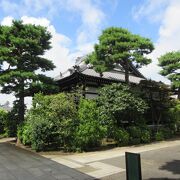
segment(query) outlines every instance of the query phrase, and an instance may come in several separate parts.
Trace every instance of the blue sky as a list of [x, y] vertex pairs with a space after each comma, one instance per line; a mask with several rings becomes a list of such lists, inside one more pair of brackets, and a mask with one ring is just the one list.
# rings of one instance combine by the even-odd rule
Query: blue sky
[[159, 81], [160, 80], [168, 83], [167, 80], [158, 74], [159, 68], [157, 65], [157, 58], [161, 55], [169, 51], [178, 50], [180, 49], [180, 21], [176, 20], [180, 18], [180, 0], [0, 0], [0, 23], [3, 25], [10, 25], [13, 18], [14, 19], [20, 19], [27, 23], [39, 24], [48, 27], [48, 30], [53, 34], [52, 43], [53, 48], [44, 55], [53, 61], [57, 67], [54, 71], [46, 74], [51, 76], [55, 76], [59, 74], [60, 71], [64, 71], [69, 67], [74, 64], [75, 58], [87, 54], [93, 50], [93, 46], [97, 41], [98, 37], [103, 29], [110, 26], [114, 26], [126, 28], [132, 32], [150, 38], [154, 42], [155, 48], [154, 52], [148, 57], [152, 58], [153, 63], [141, 69], [141, 71], [146, 77]]
[[[52, 0], [52, 4], [45, 0], [5, 0], [1, 0], [1, 7], [0, 20], [7, 16], [11, 16], [19, 20], [22, 16], [37, 17], [43, 17], [49, 19], [58, 32], [63, 34], [69, 37], [72, 41], [75, 46], [78, 31], [82, 24], [82, 12], [81, 12], [75, 8], [68, 8], [68, 3], [64, 3], [67, 1], [61, 0], [56, 1]], [[155, 23], [152, 27], [152, 24], [148, 21], [141, 21], [133, 19], [133, 14], [135, 10], [143, 4], [146, 0], [96, 0], [88, 1], [90, 0], [79, 1], [75, 0], [71, 2], [77, 3], [86, 2], [92, 6], [98, 11], [102, 12], [104, 17], [103, 17], [99, 26], [99, 30], [103, 29], [110, 26], [115, 26], [127, 28], [131, 31], [148, 37], [152, 39], [152, 40], [156, 40], [158, 33], [158, 23]], [[37, 2], [39, 2], [42, 7], [38, 8]], [[97, 35], [101, 32], [99, 31]], [[96, 36], [94, 39], [98, 37]], [[32, 10], [35, 9], [35, 11]]]

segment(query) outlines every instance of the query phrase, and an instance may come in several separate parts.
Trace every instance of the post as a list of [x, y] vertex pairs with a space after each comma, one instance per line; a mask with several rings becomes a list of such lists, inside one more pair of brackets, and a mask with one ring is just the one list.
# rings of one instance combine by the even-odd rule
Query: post
[[125, 153], [126, 165], [126, 179], [129, 180], [142, 180], [141, 167], [141, 163], [140, 154], [133, 153], [127, 152]]

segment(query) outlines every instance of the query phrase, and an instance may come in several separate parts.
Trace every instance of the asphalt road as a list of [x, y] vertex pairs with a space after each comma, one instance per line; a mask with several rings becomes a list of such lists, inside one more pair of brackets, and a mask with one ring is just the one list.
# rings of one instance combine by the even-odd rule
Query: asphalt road
[[0, 180], [82, 180], [89, 179], [87, 180], [95, 179], [90, 177], [89, 176], [70, 168], [55, 162], [43, 157], [31, 152], [25, 150], [14, 146], [14, 145], [7, 143], [0, 143]]
[[[161, 149], [149, 151], [141, 153], [141, 160], [142, 176], [143, 180], [180, 180], [180, 146], [176, 146], [172, 147], [164, 148]], [[118, 167], [125, 168], [125, 160], [124, 156], [122, 157], [114, 158], [101, 161], [101, 162], [109, 164]], [[126, 178], [125, 172], [123, 172], [107, 177], [103, 178], [103, 180], [125, 180]]]
[[[76, 169], [71, 168], [36, 154], [17, 147], [11, 144], [7, 143], [0, 143], [0, 180], [58, 180], [56, 179], [63, 180], [90, 180], [95, 178], [89, 176], [84, 173], [80, 172]], [[146, 151], [141, 153], [141, 160], [142, 172], [143, 180], [161, 180], [165, 179], [174, 180], [180, 180], [180, 145], [171, 147], [161, 148], [157, 150]], [[120, 168], [125, 169], [125, 159], [124, 155], [119, 157], [113, 158], [98, 161], [101, 163]], [[125, 171], [101, 178], [103, 180], [126, 180]]]

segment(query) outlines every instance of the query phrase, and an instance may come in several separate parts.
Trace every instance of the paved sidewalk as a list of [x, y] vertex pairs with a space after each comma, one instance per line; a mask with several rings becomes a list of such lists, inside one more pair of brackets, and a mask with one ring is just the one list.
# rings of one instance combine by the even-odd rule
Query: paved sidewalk
[[[169, 161], [174, 160], [175, 166], [180, 165], [180, 140], [175, 140], [171, 141], [167, 141], [156, 143], [146, 145], [136, 146], [117, 148], [109, 150], [98, 152], [83, 153], [71, 155], [42, 155], [45, 157], [69, 167], [73, 168], [90, 176], [95, 178], [104, 179], [111, 179], [113, 180], [118, 179], [125, 180], [125, 162], [124, 155], [126, 151], [131, 152], [137, 153], [141, 153], [142, 157], [142, 166], [144, 166], [144, 173], [145, 171], [144, 177], [148, 178], [152, 177], [151, 170], [158, 176], [156, 177], [161, 177], [160, 174], [164, 172], [159, 170], [160, 166]], [[168, 177], [173, 178], [180, 180], [180, 169], [174, 168], [179, 172], [175, 175], [166, 172], [164, 177]], [[161, 160], [161, 163], [157, 162]], [[154, 170], [153, 167], [157, 167]]]
[[94, 178], [87, 175], [69, 167], [46, 158], [41, 156], [37, 154], [17, 147], [11, 144], [4, 142], [8, 140], [0, 140], [0, 180], [93, 180]]
[[0, 141], [0, 180], [69, 180], [91, 180], [95, 179], [108, 180], [126, 180], [125, 163], [125, 159], [124, 154], [126, 151], [139, 153], [141, 154], [142, 174], [144, 180], [161, 180], [165, 179], [174, 180], [180, 180], [180, 140], [175, 140], [139, 146], [135, 146], [119, 148], [103, 151], [86, 153], [81, 153], [70, 155], [58, 155], [52, 154], [42, 156], [37, 154], [15, 146], [5, 142], [12, 139], [4, 139]]

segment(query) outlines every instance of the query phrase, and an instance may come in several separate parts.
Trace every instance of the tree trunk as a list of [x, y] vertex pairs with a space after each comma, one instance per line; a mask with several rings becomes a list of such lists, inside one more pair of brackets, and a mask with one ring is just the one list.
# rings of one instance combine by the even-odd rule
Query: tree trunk
[[125, 60], [125, 83], [129, 85], [129, 61], [127, 60]]
[[180, 101], [180, 86], [178, 89], [178, 98]]
[[20, 124], [22, 122], [24, 122], [25, 106], [24, 101], [24, 96], [22, 93], [19, 98], [19, 120]]
[[159, 117], [157, 121], [157, 133], [159, 131], [159, 127], [161, 119], [162, 113], [160, 111]]
[[23, 78], [20, 82], [21, 88], [20, 87], [19, 98], [19, 106], [18, 104], [19, 109], [18, 116], [19, 116], [19, 120], [20, 124], [22, 122], [24, 122], [25, 106], [24, 99], [24, 80]]

